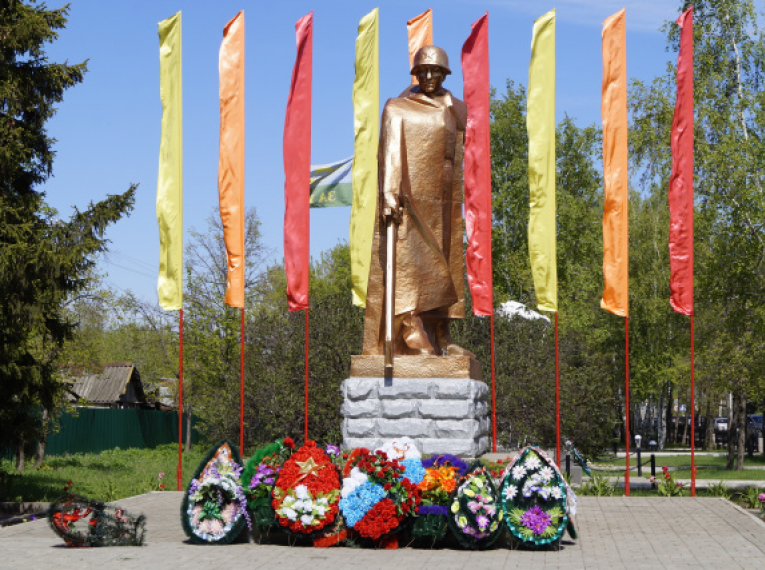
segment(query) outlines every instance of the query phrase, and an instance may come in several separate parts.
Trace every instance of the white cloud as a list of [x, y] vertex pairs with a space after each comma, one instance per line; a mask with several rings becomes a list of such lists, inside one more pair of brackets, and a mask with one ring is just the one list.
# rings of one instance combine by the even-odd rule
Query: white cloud
[[535, 16], [540, 16], [550, 9], [556, 8], [557, 21], [563, 23], [567, 22], [600, 27], [606, 18], [625, 7], [627, 12], [627, 31], [659, 32], [659, 28], [668, 20], [674, 21], [677, 17], [680, 3], [667, 0], [565, 0], [529, 2], [525, 0], [493, 0], [494, 6], [503, 6]]

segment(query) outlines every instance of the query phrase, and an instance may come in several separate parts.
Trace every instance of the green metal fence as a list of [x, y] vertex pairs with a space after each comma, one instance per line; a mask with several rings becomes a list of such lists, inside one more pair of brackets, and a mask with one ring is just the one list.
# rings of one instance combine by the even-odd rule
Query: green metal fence
[[[159, 445], [178, 442], [178, 415], [176, 411], [129, 409], [77, 408], [74, 413], [64, 412], [59, 421], [59, 429], [49, 435], [45, 455], [58, 455], [78, 453], [96, 453], [117, 447], [124, 448], [153, 448]], [[194, 426], [196, 422], [192, 419], [192, 442], [197, 444], [201, 437]], [[184, 442], [186, 435], [186, 422], [184, 418], [183, 434]]]

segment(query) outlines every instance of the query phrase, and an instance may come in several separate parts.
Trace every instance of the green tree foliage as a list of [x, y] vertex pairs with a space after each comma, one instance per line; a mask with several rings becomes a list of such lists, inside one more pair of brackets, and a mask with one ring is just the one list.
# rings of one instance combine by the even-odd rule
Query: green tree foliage
[[[227, 262], [222, 224], [216, 211], [207, 218], [207, 226], [203, 232], [192, 227], [185, 255], [186, 277], [184, 296], [184, 378], [187, 388], [183, 398], [201, 418], [210, 439], [220, 439], [225, 436], [238, 440], [239, 414], [241, 366], [241, 310], [225, 305]], [[254, 209], [249, 209], [245, 218], [245, 314], [249, 314], [257, 301], [266, 253], [261, 242], [260, 224]], [[252, 356], [245, 348], [245, 357]]]
[[[305, 312], [288, 312], [285, 294], [286, 283], [283, 266], [276, 266], [269, 269], [264, 287], [269, 301], [255, 307], [248, 325], [248, 350], [255, 355], [248, 368], [247, 421], [253, 441], [270, 441], [288, 434], [301, 440], [304, 429], [304, 407], [305, 375], [304, 360]], [[338, 443], [341, 438], [341, 382], [349, 376], [351, 355], [360, 354], [363, 326], [363, 311], [351, 304], [350, 252], [347, 244], [339, 244], [311, 263], [309, 326], [309, 437], [321, 441]]]
[[[762, 162], [765, 151], [763, 126], [765, 95], [761, 81], [765, 67], [765, 39], [751, 0], [694, 0], [695, 193], [696, 197], [696, 351], [701, 391], [718, 400], [721, 393], [732, 392], [737, 402], [747, 398], [763, 401], [763, 367], [761, 354], [765, 337], [763, 299], [765, 292], [765, 237], [765, 199]], [[649, 206], [646, 216], [667, 218], [665, 203], [671, 165], [670, 135], [675, 89], [676, 56], [667, 65], [667, 73], [648, 84], [632, 83], [630, 104], [633, 120], [631, 142], [632, 158], [641, 175], [642, 189]], [[664, 348], [656, 358], [663, 370], [663, 378], [688, 386], [688, 374], [678, 377], [677, 350], [689, 343], [689, 323], [670, 318], [665, 308], [654, 307], [654, 327], [664, 321], [666, 331], [655, 333], [653, 346]], [[679, 47], [679, 28], [674, 22], [665, 26], [670, 50], [676, 53]], [[656, 285], [666, 299], [668, 292], [668, 263], [663, 261], [664, 270], [655, 274]], [[738, 469], [743, 465], [743, 445], [736, 449], [736, 438], [730, 437], [729, 467], [733, 467], [736, 452]], [[744, 413], [740, 413], [730, 432], [743, 429]], [[681, 11], [692, 3], [682, 1]]]
[[45, 123], [55, 112], [55, 104], [61, 101], [65, 90], [81, 81], [86, 68], [85, 64], [72, 65], [49, 63], [43, 48], [58, 37], [58, 30], [65, 26], [67, 9], [49, 10], [43, 5], [28, 5], [18, 1], [0, 2], [0, 203], [0, 287], [4, 297], [0, 309], [0, 388], [3, 394], [0, 404], [0, 445], [14, 444], [19, 468], [24, 468], [25, 448], [40, 435], [43, 446], [37, 450], [40, 462], [48, 420], [60, 404], [62, 388], [53, 365], [58, 348], [71, 336], [76, 325], [61, 310], [62, 304], [86, 287], [96, 254], [105, 249], [104, 230], [132, 209], [135, 186], [120, 195], [114, 195], [81, 211], [76, 210], [68, 221], [58, 220], [56, 212], [46, 206], [40, 185], [52, 174], [53, 142], [46, 132]]
[[[601, 224], [602, 207], [600, 174], [596, 165], [600, 150], [600, 131], [593, 126], [580, 129], [568, 116], [557, 127], [557, 234], [560, 320], [561, 410], [562, 431], [587, 453], [594, 453], [611, 444], [618, 413], [616, 383], [623, 368], [615, 364], [616, 323], [597, 308], [602, 288], [600, 277], [602, 258]], [[508, 82], [506, 92], [498, 97], [495, 92], [491, 105], [492, 119], [493, 266], [496, 304], [509, 300], [519, 301], [533, 308], [535, 300], [528, 254], [528, 223], [529, 203], [526, 116], [526, 94], [523, 86]], [[516, 318], [495, 318], [495, 334], [498, 438], [500, 444], [520, 445], [526, 443], [550, 446], [555, 445], [555, 349], [553, 327], [544, 321], [531, 321]], [[474, 351], [484, 366], [484, 379], [490, 381], [489, 320], [471, 317], [453, 325], [458, 342]]]

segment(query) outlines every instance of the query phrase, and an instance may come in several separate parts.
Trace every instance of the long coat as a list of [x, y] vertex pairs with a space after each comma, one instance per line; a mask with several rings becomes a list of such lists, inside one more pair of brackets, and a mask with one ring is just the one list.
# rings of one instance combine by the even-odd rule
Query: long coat
[[463, 101], [455, 98], [446, 90], [432, 98], [421, 93], [418, 86], [413, 86], [398, 97], [387, 101], [383, 112], [379, 150], [379, 178], [378, 215], [373, 244], [367, 295], [363, 354], [383, 354], [386, 250], [385, 222], [381, 213], [385, 207], [403, 208], [402, 222], [399, 226], [396, 250], [395, 301], [395, 314], [400, 315], [413, 311], [417, 313], [438, 310], [443, 317], [460, 318], [465, 316], [463, 277], [463, 223], [462, 218], [463, 184], [464, 127], [467, 119], [467, 108]]

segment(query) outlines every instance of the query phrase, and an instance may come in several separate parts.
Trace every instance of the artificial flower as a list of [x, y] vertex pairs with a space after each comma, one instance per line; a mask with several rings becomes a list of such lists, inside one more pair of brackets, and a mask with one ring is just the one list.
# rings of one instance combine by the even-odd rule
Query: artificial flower
[[515, 498], [518, 492], [518, 487], [515, 485], [509, 484], [504, 488], [503, 494], [506, 500], [511, 500]]
[[526, 456], [525, 466], [526, 470], [531, 471], [538, 469], [541, 465], [541, 461], [540, 457], [536, 454], [531, 452]]
[[553, 479], [554, 475], [554, 470], [550, 466], [546, 466], [540, 470], [539, 473], [545, 483], [549, 482]]

